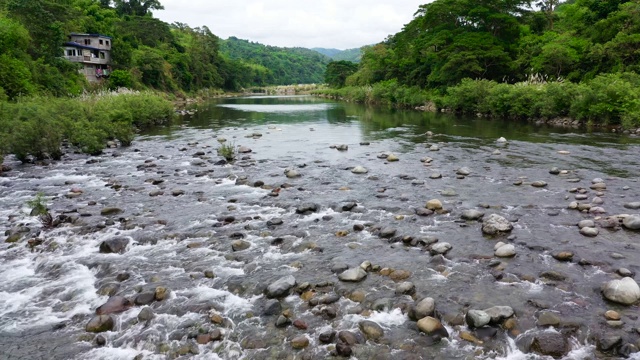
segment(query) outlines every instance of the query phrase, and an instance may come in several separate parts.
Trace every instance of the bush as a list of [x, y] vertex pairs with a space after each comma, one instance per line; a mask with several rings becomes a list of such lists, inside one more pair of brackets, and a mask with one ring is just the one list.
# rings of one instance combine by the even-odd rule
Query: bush
[[227, 162], [231, 162], [235, 160], [237, 154], [236, 149], [234, 144], [221, 144], [219, 148], [217, 150], [218, 155], [224, 157]]
[[174, 118], [174, 112], [172, 103], [155, 94], [147, 93], [134, 93], [116, 94], [112, 93], [71, 99], [62, 99], [46, 97], [22, 99], [17, 103], [0, 102], [0, 154], [13, 153], [22, 161], [27, 161], [30, 155], [37, 159], [51, 158], [59, 159], [62, 154], [60, 147], [63, 140], [67, 139], [83, 152], [90, 154], [100, 154], [108, 140], [116, 138], [124, 145], [130, 145], [136, 133], [136, 127], [141, 128], [165, 123]]
[[109, 77], [108, 88], [114, 90], [120, 88], [133, 88], [133, 80], [130, 72], [125, 70], [113, 70]]

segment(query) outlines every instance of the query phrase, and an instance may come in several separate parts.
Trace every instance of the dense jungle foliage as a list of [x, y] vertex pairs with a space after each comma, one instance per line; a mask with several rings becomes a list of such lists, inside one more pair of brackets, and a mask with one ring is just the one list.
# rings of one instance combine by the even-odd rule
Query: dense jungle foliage
[[[163, 9], [159, 0], [0, 0], [0, 165], [3, 154], [14, 153], [22, 160], [60, 157], [59, 147], [63, 138], [86, 153], [98, 153], [109, 139], [116, 139], [125, 144], [130, 143], [137, 128], [169, 120], [172, 116], [170, 98], [212, 93], [212, 89], [234, 91], [253, 86], [321, 82], [328, 59], [311, 50], [274, 48], [251, 43], [252, 50], [240, 55], [247, 47], [231, 45], [249, 43], [236, 39], [223, 42], [206, 27], [192, 27], [181, 23], [168, 24], [154, 17], [151, 11]], [[112, 37], [112, 72], [109, 79], [99, 84], [88, 84], [77, 65], [64, 59], [62, 46], [70, 33], [104, 34]], [[105, 89], [129, 88], [137, 91], [107, 94]], [[88, 91], [96, 95], [78, 97]], [[226, 52], [221, 51], [221, 43], [225, 44]]]
[[[640, 67], [640, 1], [561, 0], [545, 0], [534, 2], [523, 0], [437, 0], [419, 7], [413, 19], [402, 31], [371, 47], [365, 48], [358, 69], [327, 95], [361, 101], [394, 104], [404, 106], [418, 106], [427, 103], [461, 112], [518, 118], [548, 118], [567, 116], [594, 123], [619, 124], [626, 126], [640, 126], [640, 91], [637, 86]], [[327, 77], [336, 77], [331, 72], [334, 68], [329, 66]]]

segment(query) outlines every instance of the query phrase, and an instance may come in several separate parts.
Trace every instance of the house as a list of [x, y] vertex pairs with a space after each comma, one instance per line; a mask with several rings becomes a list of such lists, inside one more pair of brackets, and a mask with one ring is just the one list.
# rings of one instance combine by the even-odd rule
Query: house
[[97, 34], [90, 34], [70, 33], [68, 42], [64, 43], [64, 56], [68, 61], [79, 63], [83, 65], [80, 71], [86, 77], [89, 82], [97, 82], [104, 78], [108, 78], [111, 71], [111, 56], [112, 38], [108, 36]]

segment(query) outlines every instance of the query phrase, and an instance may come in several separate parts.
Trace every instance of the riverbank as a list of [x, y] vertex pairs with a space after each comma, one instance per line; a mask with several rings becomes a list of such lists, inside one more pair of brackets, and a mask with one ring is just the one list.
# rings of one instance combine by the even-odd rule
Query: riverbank
[[634, 73], [600, 75], [589, 81], [578, 84], [567, 82], [546, 82], [532, 77], [529, 81], [516, 84], [498, 83], [494, 81], [465, 79], [459, 84], [448, 88], [442, 92], [425, 90], [415, 87], [402, 86], [391, 80], [364, 87], [349, 87], [316, 91], [315, 94], [339, 100], [417, 109], [427, 111], [444, 111], [491, 118], [517, 119], [573, 126], [581, 124], [590, 126], [611, 128], [617, 131], [627, 131], [636, 132], [640, 127], [640, 76]]
[[172, 121], [175, 115], [173, 103], [158, 93], [122, 90], [86, 95], [73, 98], [41, 97], [22, 98], [15, 102], [0, 102], [0, 154], [13, 154], [23, 162], [61, 159], [63, 146], [72, 146], [81, 152], [89, 154], [99, 154], [110, 144], [130, 145], [138, 130]]

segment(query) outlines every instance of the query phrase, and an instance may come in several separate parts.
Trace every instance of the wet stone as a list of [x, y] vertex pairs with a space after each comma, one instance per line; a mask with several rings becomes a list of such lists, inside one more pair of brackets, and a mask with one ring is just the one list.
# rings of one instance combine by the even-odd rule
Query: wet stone
[[560, 325], [561, 320], [559, 316], [552, 312], [548, 311], [541, 313], [539, 317], [538, 316], [537, 325], [540, 326], [555, 326], [553, 327]]
[[349, 269], [343, 272], [338, 276], [339, 280], [346, 282], [359, 282], [363, 280], [367, 275], [366, 271], [359, 267], [355, 268]]
[[291, 275], [284, 277], [273, 283], [268, 286], [266, 290], [266, 296], [269, 298], [276, 298], [283, 297], [289, 294], [290, 289], [296, 285], [296, 279]]
[[362, 320], [358, 325], [360, 329], [366, 337], [367, 339], [372, 340], [378, 340], [384, 336], [384, 331], [381, 326], [377, 323], [372, 321], [366, 320]]
[[135, 299], [134, 303], [137, 305], [148, 305], [155, 301], [155, 293], [153, 292], [147, 292], [145, 293], [139, 294]]
[[86, 326], [85, 329], [87, 332], [96, 333], [100, 333], [110, 331], [114, 328], [115, 322], [113, 317], [109, 315], [99, 315], [92, 318]]

